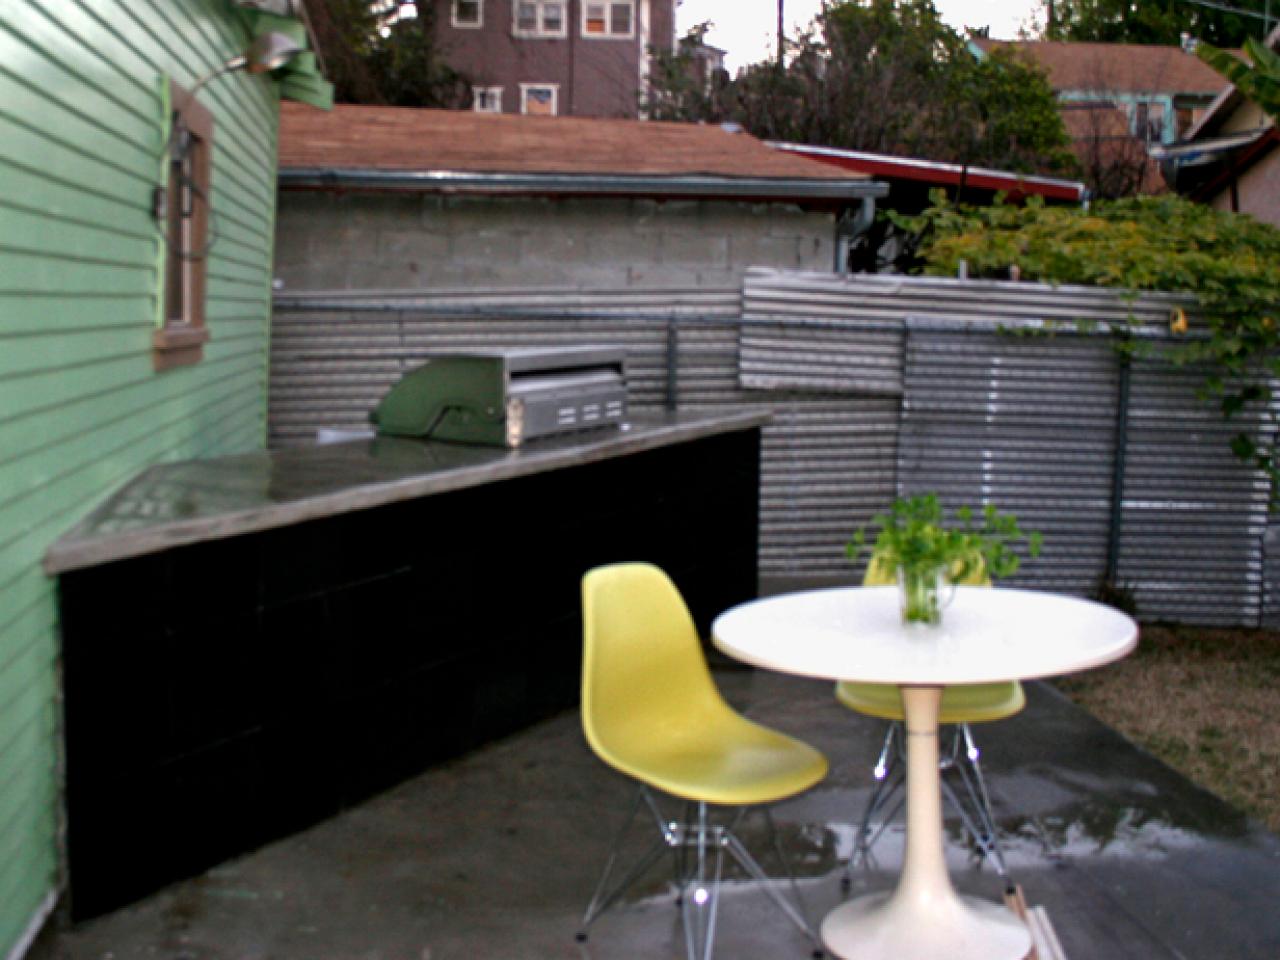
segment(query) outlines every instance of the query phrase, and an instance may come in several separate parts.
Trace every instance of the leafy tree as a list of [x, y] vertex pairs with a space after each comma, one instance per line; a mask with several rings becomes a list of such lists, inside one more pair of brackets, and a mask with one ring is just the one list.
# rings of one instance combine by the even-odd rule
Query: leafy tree
[[[1183, 0], [1043, 0], [1046, 17], [1045, 38], [1050, 40], [1179, 45], [1184, 33], [1223, 46], [1238, 47], [1248, 36], [1256, 36], [1265, 31], [1264, 15], [1268, 0], [1230, 0], [1215, 7]], [[1254, 16], [1222, 10], [1224, 5], [1258, 15]]]
[[[470, 105], [470, 83], [446, 64], [432, 42], [434, 5], [403, 0], [315, 0], [308, 8], [329, 79], [334, 83], [336, 102], [382, 105], [456, 108]], [[417, 16], [402, 16], [411, 6]]]
[[930, 155], [949, 156], [961, 162], [1024, 172], [1075, 172], [1076, 166], [1056, 98], [1043, 70], [1009, 47], [998, 47], [981, 60], [971, 57], [958, 57], [949, 73], [945, 107], [954, 119], [951, 124], [934, 127], [939, 135], [937, 149]]
[[1206, 43], [1198, 44], [1196, 52], [1198, 56], [1230, 81], [1243, 95], [1258, 104], [1280, 126], [1280, 55], [1262, 43], [1250, 38], [1245, 43], [1244, 49], [1251, 63], [1247, 63], [1231, 53]]
[[726, 91], [726, 106], [729, 118], [757, 137], [767, 139], [837, 144], [807, 135], [813, 112], [811, 104], [813, 91], [793, 69], [782, 68], [774, 62], [768, 61], [746, 66]]
[[[1089, 208], [1047, 207], [1035, 198], [1022, 207], [968, 208], [950, 205], [940, 193], [933, 207], [917, 218], [894, 217], [902, 227], [924, 238], [919, 250], [925, 272], [952, 276], [964, 259], [972, 276], [1005, 277], [1015, 265], [1023, 279], [1112, 287], [1127, 291], [1160, 290], [1189, 292], [1199, 301], [1194, 336], [1186, 337], [1168, 356], [1176, 362], [1204, 363], [1209, 372], [1202, 392], [1229, 417], [1254, 404], [1272, 404], [1272, 386], [1280, 372], [1280, 230], [1248, 216], [1221, 211], [1170, 195], [1098, 202]], [[1277, 434], [1271, 430], [1270, 439], [1238, 435], [1232, 442], [1233, 451], [1280, 481]]]
[[690, 84], [692, 55], [706, 30], [692, 32], [674, 56], [654, 71], [653, 116], [664, 119], [738, 122], [755, 136], [891, 154], [922, 155], [937, 160], [1029, 171], [1067, 171], [1072, 163], [1054, 95], [1039, 68], [1004, 51], [979, 62], [959, 35], [942, 21], [931, 0], [843, 0], [828, 5], [813, 28], [788, 44], [789, 57], [750, 65], [728, 84], [702, 89]]
[[672, 50], [650, 47], [650, 88], [642, 97], [642, 106], [650, 119], [662, 121], [719, 122], [727, 117], [724, 100], [729, 78], [722, 71], [705, 78], [697, 53], [705, 44], [705, 36], [713, 24], [708, 21], [692, 27]]
[[922, 153], [926, 142], [936, 139], [935, 120], [945, 97], [959, 87], [949, 83], [949, 69], [966, 58], [972, 60], [960, 37], [943, 22], [931, 0], [850, 0], [830, 6], [819, 19], [820, 36], [803, 35], [790, 72], [805, 94], [798, 140], [886, 153]]

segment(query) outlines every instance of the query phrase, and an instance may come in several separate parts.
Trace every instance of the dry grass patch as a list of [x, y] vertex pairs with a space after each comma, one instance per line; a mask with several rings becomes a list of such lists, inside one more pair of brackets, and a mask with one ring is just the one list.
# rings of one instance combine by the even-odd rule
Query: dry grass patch
[[1110, 667], [1060, 680], [1058, 686], [1075, 701], [1174, 768], [1280, 832], [1280, 632], [1143, 625], [1138, 651]]

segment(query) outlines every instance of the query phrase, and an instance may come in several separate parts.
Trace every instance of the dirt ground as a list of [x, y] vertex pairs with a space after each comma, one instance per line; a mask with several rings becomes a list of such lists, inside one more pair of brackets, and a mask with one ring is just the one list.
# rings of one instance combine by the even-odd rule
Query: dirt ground
[[1130, 739], [1182, 773], [1280, 832], [1280, 632], [1143, 625], [1138, 651], [1118, 664], [1057, 682], [1069, 696]]

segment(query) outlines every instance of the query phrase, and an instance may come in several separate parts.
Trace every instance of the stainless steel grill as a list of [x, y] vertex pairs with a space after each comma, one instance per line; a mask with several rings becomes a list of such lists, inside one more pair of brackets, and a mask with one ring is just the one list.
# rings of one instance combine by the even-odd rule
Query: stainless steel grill
[[582, 346], [555, 348], [512, 348], [435, 356], [400, 379], [369, 415], [380, 433], [514, 447], [536, 438], [622, 423], [626, 412], [625, 352], [614, 348]]

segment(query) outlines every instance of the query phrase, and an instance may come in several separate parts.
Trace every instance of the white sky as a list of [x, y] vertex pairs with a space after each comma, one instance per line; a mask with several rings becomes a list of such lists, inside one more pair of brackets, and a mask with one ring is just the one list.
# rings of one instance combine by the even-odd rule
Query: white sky
[[[677, 12], [677, 35], [682, 36], [694, 25], [710, 19], [715, 25], [706, 38], [709, 44], [727, 50], [726, 65], [732, 75], [740, 66], [769, 57], [776, 48], [777, 0], [680, 0]], [[933, 0], [945, 21], [955, 28], [990, 26], [993, 39], [1015, 39], [1020, 26], [1028, 22], [1043, 6], [1035, 0]], [[796, 24], [807, 25], [821, 8], [821, 0], [784, 0], [784, 16], [787, 34], [793, 34]]]

